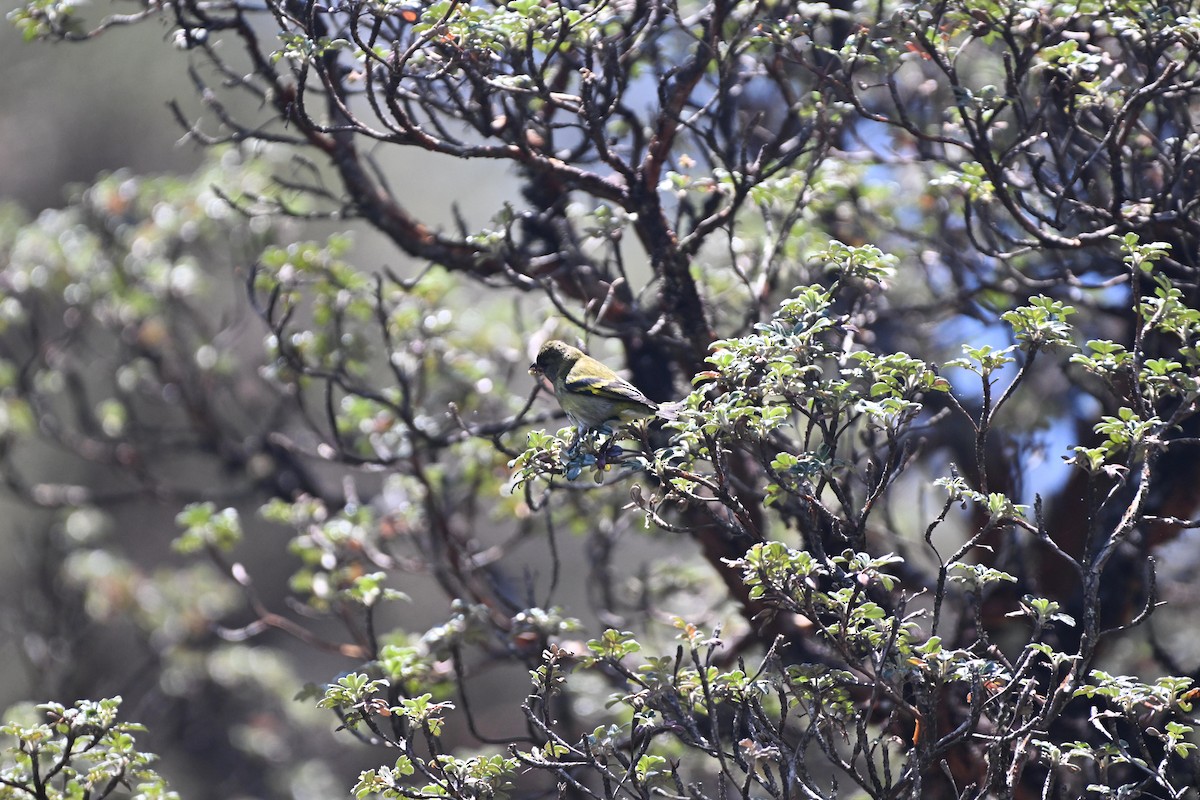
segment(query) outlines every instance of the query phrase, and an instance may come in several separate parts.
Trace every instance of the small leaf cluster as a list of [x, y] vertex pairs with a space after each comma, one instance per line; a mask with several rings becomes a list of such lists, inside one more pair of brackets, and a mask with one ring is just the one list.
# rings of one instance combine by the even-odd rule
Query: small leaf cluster
[[[407, 595], [386, 585], [388, 574], [384, 567], [391, 564], [384, 550], [387, 530], [375, 510], [369, 506], [347, 506], [333, 512], [316, 498], [303, 498], [291, 503], [276, 498], [261, 508], [261, 516], [268, 521], [287, 526], [295, 531], [288, 548], [299, 562], [299, 568], [292, 574], [290, 587], [315, 609], [325, 611], [350, 606], [371, 607], [385, 600], [408, 600]], [[387, 519], [389, 527], [405, 524], [402, 515]]]
[[856, 660], [877, 651], [898, 636], [901, 650], [907, 649], [909, 637], [916, 631], [910, 621], [896, 622], [890, 594], [896, 587], [896, 579], [887, 570], [904, 559], [892, 554], [877, 556], [849, 551], [824, 559], [802, 550], [790, 549], [778, 541], [754, 545], [743, 558], [732, 562], [750, 588], [750, 598], [768, 600], [771, 606], [802, 615], [815, 624], [822, 637]]
[[132, 795], [137, 800], [178, 800], [179, 795], [169, 789], [167, 783], [151, 766], [157, 757], [138, 748], [135, 734], [145, 730], [142, 725], [118, 720], [121, 697], [84, 700], [69, 706], [51, 702], [37, 706], [37, 710], [48, 721], [35, 724], [7, 723], [0, 727], [0, 740], [4, 745], [4, 756], [0, 764], [0, 799], [70, 800], [74, 798], [101, 798]]
[[1130, 676], [1113, 675], [1101, 670], [1092, 670], [1088, 682], [1076, 689], [1075, 696], [1091, 700], [1088, 717], [1090, 725], [1103, 736], [1100, 742], [1077, 741], [1055, 744], [1042, 739], [1034, 740], [1046, 760], [1075, 771], [1086, 769], [1094, 779], [1087, 790], [1106, 797], [1141, 796], [1160, 789], [1172, 796], [1182, 796], [1173, 774], [1177, 764], [1195, 761], [1196, 747], [1192, 711], [1196, 694], [1191, 678], [1164, 677], [1149, 684]]

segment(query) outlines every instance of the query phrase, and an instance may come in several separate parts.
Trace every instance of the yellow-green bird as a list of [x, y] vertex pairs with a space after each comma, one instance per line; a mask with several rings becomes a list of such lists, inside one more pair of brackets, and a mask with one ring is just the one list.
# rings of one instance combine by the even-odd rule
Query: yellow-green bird
[[615, 420], [626, 421], [651, 416], [659, 412], [659, 405], [647, 397], [638, 389], [601, 362], [585, 354], [582, 350], [557, 340], [549, 340], [540, 348], [535, 363], [529, 367], [530, 374], [544, 377], [549, 380], [560, 406], [575, 425], [580, 435], [588, 431], [608, 429], [607, 423]]

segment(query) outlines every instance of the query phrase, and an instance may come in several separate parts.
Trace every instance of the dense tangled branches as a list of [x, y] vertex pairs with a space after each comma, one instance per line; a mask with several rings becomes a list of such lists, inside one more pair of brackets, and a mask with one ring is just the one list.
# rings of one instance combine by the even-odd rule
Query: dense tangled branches
[[[67, 211], [3, 230], [0, 469], [12, 495], [64, 515], [42, 549], [47, 572], [69, 576], [75, 595], [44, 594], [86, 619], [128, 610], [163, 676], [216, 633], [235, 649], [271, 630], [337, 657], [346, 674], [313, 694], [360, 738], [400, 754], [360, 777], [358, 795], [471, 798], [549, 792], [580, 797], [838, 797], [850, 786], [870, 797], [1183, 796], [1194, 782], [1191, 680], [1179, 655], [1145, 630], [1160, 598], [1152, 553], [1194, 527], [1200, 323], [1196, 290], [1200, 140], [1195, 123], [1200, 28], [1190, 4], [998, 2], [840, 4], [780, 2], [275, 2], [177, 0], [88, 23], [69, 2], [36, 0], [9, 16], [31, 38], [92, 40], [111, 28], [157, 18], [171, 23], [202, 106], [176, 101], [175, 118], [221, 159], [195, 186], [112, 178], [85, 192]], [[550, 335], [619, 341], [633, 380], [655, 401], [686, 397], [674, 422], [626, 429], [620, 446], [570, 448], [524, 371], [533, 346]], [[434, 228], [387, 154], [399, 148], [455, 159], [506, 163], [520, 191], [486, 223]], [[177, 549], [210, 557], [180, 598], [94, 543], [106, 514], [144, 497], [179, 512]], [[301, 243], [266, 219], [363, 221], [394, 245], [404, 266], [364, 271], [344, 237]], [[290, 598], [274, 597], [248, 568], [242, 512], [252, 506], [291, 542]], [[632, 534], [642, 526], [704, 564], [700, 576], [672, 564], [625, 576]], [[413, 586], [451, 602], [451, 618], [423, 632], [391, 610]], [[481, 712], [476, 686], [500, 662], [523, 666], [534, 685]], [[570, 605], [566, 530], [585, 536], [593, 621]], [[48, 476], [31, 454], [48, 445], [108, 470], [102, 478]], [[1103, 670], [1113, 641], [1144, 642], [1146, 681]], [[37, 760], [21, 759], [5, 785], [24, 792]], [[1067, 456], [1062, 473], [1034, 472], [1042, 452]], [[57, 623], [39, 606], [29, 616], [49, 639]], [[541, 568], [528, 566], [531, 542], [550, 551]], [[467, 757], [464, 742], [494, 749]]]

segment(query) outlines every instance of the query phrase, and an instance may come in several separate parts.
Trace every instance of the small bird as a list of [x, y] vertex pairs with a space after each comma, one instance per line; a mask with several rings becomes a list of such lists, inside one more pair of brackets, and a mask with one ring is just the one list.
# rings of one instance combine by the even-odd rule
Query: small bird
[[535, 363], [528, 368], [531, 375], [545, 377], [551, 382], [556, 397], [561, 407], [577, 428], [576, 443], [586, 431], [610, 430], [608, 423], [615, 420], [625, 421], [652, 416], [659, 412], [659, 405], [647, 397], [638, 389], [601, 362], [587, 355], [579, 349], [557, 340], [549, 340], [540, 348]]

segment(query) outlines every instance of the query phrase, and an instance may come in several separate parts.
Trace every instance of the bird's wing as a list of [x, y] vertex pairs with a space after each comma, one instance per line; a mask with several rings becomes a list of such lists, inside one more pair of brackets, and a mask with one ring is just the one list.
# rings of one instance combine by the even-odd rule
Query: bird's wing
[[650, 409], [654, 409], [658, 406], [633, 385], [616, 375], [610, 377], [592, 376], [578, 376], [569, 374], [565, 381], [565, 388], [570, 391], [618, 402], [629, 402], [643, 405]]

